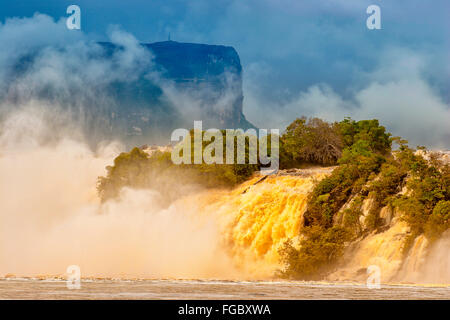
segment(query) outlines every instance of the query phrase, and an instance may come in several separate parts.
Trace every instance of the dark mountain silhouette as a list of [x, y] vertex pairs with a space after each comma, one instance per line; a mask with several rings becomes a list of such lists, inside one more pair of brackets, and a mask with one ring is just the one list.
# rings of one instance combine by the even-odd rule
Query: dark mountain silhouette
[[[170, 137], [170, 132], [176, 128], [192, 128], [194, 120], [203, 120], [203, 129], [212, 128], [240, 128], [244, 129], [255, 127], [246, 120], [243, 114], [242, 70], [238, 54], [233, 47], [165, 41], [141, 45], [149, 50], [153, 56], [152, 70], [143, 70], [142, 74], [137, 81], [129, 83], [115, 83], [112, 90], [118, 104], [117, 117], [120, 127], [127, 127], [127, 136], [137, 143], [149, 143], [149, 137], [158, 137], [163, 140]], [[110, 43], [102, 42], [101, 44], [106, 50], [106, 54], [110, 55], [121, 48]]]
[[[51, 106], [56, 105], [68, 110], [72, 122], [81, 124], [84, 134], [93, 145], [103, 140], [119, 139], [129, 145], [169, 143], [172, 130], [179, 128], [192, 129], [195, 120], [203, 120], [203, 129], [214, 128], [239, 128], [246, 129], [254, 126], [245, 119], [243, 112], [242, 69], [239, 57], [235, 49], [227, 46], [184, 43], [166, 41], [139, 45], [148, 50], [148, 54], [138, 55], [139, 47], [124, 47], [107, 42], [91, 42], [82, 44], [88, 48], [78, 53], [77, 48], [61, 46], [44, 47], [29, 51], [26, 55], [18, 56], [9, 76], [10, 81], [0, 98], [7, 101], [12, 105], [22, 105], [31, 100], [37, 100]], [[137, 56], [141, 57], [138, 64], [133, 64]]]

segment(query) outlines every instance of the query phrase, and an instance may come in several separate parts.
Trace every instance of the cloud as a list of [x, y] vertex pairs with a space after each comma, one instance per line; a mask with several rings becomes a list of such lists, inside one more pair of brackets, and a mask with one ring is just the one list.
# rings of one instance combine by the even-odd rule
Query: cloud
[[373, 83], [361, 91], [356, 96], [357, 102], [360, 107], [355, 113], [355, 117], [360, 118], [375, 118], [380, 119], [387, 128], [396, 135], [400, 135], [410, 141], [412, 146], [423, 145], [436, 148], [450, 148], [450, 109], [425, 81], [419, 78], [413, 78], [389, 82], [385, 84]]
[[[360, 119], [377, 116], [395, 134], [410, 139], [412, 144], [423, 144], [435, 147], [449, 147], [448, 116], [449, 105], [447, 85], [450, 70], [446, 61], [446, 46], [439, 45], [442, 36], [439, 32], [431, 34], [425, 29], [402, 32], [408, 24], [399, 14], [401, 5], [385, 4], [391, 12], [383, 17], [388, 33], [370, 33], [357, 25], [365, 21], [365, 14], [341, 1], [322, 1], [316, 5], [287, 1], [284, 6], [269, 0], [251, 4], [232, 1], [221, 3], [222, 10], [219, 17], [204, 16], [212, 7], [204, 2], [193, 2], [182, 16], [173, 8], [167, 11], [172, 18], [161, 24], [155, 19], [155, 26], [166, 26], [171, 24], [180, 31], [173, 34], [176, 40], [191, 40], [230, 44], [236, 47], [241, 56], [244, 69], [244, 114], [259, 127], [277, 127], [282, 129], [296, 117], [302, 115], [319, 116], [329, 120], [341, 120], [345, 115]], [[64, 18], [57, 21], [43, 14], [36, 14], [30, 18], [13, 18], [0, 25], [0, 43], [6, 43], [0, 54], [0, 119], [19, 106], [23, 108], [51, 106], [52, 111], [65, 110], [66, 116], [47, 115], [68, 132], [67, 119], [80, 123], [95, 119], [96, 112], [108, 112], [117, 109], [117, 97], [106, 93], [104, 88], [117, 81], [133, 82], [143, 68], [149, 70], [149, 78], [161, 87], [166, 104], [162, 108], [164, 112], [173, 112], [181, 119], [205, 117], [205, 110], [225, 114], [230, 111], [227, 107], [239, 94], [231, 84], [224, 93], [219, 95], [209, 88], [180, 91], [172, 82], [162, 79], [152, 69], [152, 55], [138, 46], [139, 41], [135, 37], [116, 28], [108, 28], [108, 39], [125, 49], [114, 54], [113, 59], [102, 59], [101, 49], [89, 34], [66, 30]], [[39, 52], [24, 75], [12, 81], [7, 77], [32, 52]], [[426, 22], [440, 24], [439, 18], [435, 22], [428, 16], [422, 18], [421, 27]], [[204, 103], [204, 96], [216, 97], [211, 106]], [[41, 101], [40, 96], [51, 92], [52, 101]], [[153, 113], [154, 123], [162, 123], [158, 114]], [[194, 17], [202, 18], [197, 26], [191, 22]], [[412, 8], [408, 5], [405, 12], [412, 16]], [[93, 131], [102, 126], [98, 123], [94, 123]], [[423, 35], [424, 41], [419, 41], [416, 34]], [[158, 31], [148, 30], [153, 35]], [[225, 75], [224, 84], [229, 83]]]
[[56, 21], [44, 14], [36, 14], [30, 18], [13, 18], [0, 25], [0, 43], [5, 44], [5, 49], [0, 54], [0, 121], [7, 121], [11, 117], [16, 120], [22, 116], [14, 116], [15, 112], [27, 110], [32, 113], [44, 113], [54, 131], [55, 136], [63, 134], [97, 142], [106, 139], [117, 139], [133, 141], [129, 144], [137, 145], [147, 143], [169, 143], [170, 131], [180, 126], [191, 128], [194, 120], [202, 120], [214, 126], [224, 126], [218, 120], [238, 118], [235, 102], [240, 100], [241, 94], [240, 79], [231, 73], [225, 72], [218, 80], [222, 81], [220, 88], [206, 84], [179, 86], [171, 79], [164, 78], [153, 63], [153, 54], [132, 35], [123, 31], [117, 26], [109, 26], [107, 39], [119, 49], [113, 49], [99, 45], [96, 39], [79, 31], [67, 30], [64, 19]]
[[266, 103], [251, 84], [245, 87], [245, 109], [249, 119], [253, 120], [256, 125], [263, 127], [277, 127], [283, 129], [296, 118], [303, 115], [322, 118], [332, 121], [338, 121], [348, 116], [356, 120], [377, 118], [392, 133], [403, 137], [409, 140], [412, 146], [423, 145], [436, 148], [449, 148], [450, 134], [450, 107], [441, 97], [438, 90], [431, 85], [424, 76], [427, 57], [403, 49], [393, 48], [380, 57], [380, 62], [376, 71], [363, 75], [368, 83], [361, 88], [354, 90], [349, 97], [344, 97], [336, 92], [329, 84], [318, 84], [311, 86], [306, 90], [299, 92], [293, 99], [281, 104]]
[[[13, 90], [13, 94], [21, 96], [34, 96], [46, 87], [50, 86], [61, 94], [70, 94], [71, 89], [81, 94], [92, 86], [98, 87], [114, 81], [131, 81], [136, 79], [138, 70], [144, 69], [151, 64], [151, 54], [139, 45], [138, 41], [131, 35], [116, 28], [111, 28], [108, 34], [110, 41], [123, 49], [113, 53], [111, 59], [105, 57], [104, 50], [92, 39], [77, 31], [69, 31], [66, 27], [63, 19], [56, 22], [48, 16], [36, 13], [32, 18], [12, 19], [6, 21], [4, 25], [0, 25], [0, 42], [4, 44], [7, 49], [2, 51], [0, 58], [0, 69], [3, 73], [2, 81], [13, 80], [0, 94], [3, 98]], [[18, 78], [7, 79], [15, 70], [19, 74]]]
[[[277, 98], [277, 94], [286, 87], [293, 93], [320, 82], [326, 82], [341, 94], [345, 94], [346, 87], [362, 83], [359, 72], [372, 71], [380, 52], [388, 46], [394, 45], [427, 51], [433, 55], [430, 76], [444, 92], [448, 86], [449, 71], [444, 72], [449, 50], [448, 32], [449, 23], [447, 17], [449, 2], [445, 0], [435, 0], [432, 5], [420, 0], [400, 0], [379, 2], [382, 12], [382, 31], [369, 31], [366, 27], [366, 8], [373, 4], [373, 0], [303, 0], [221, 0], [212, 2], [208, 0], [194, 0], [186, 1], [174, 0], [166, 1], [160, 0], [131, 2], [124, 6], [122, 1], [110, 0], [107, 7], [90, 0], [78, 0], [82, 13], [83, 27], [88, 32], [96, 32], [101, 37], [111, 22], [119, 24], [142, 42], [152, 42], [166, 40], [170, 31], [173, 40], [183, 42], [194, 42], [231, 45], [239, 52], [245, 71], [250, 64], [263, 62], [273, 66], [272, 76], [259, 79], [264, 87], [271, 86], [274, 90], [264, 90], [265, 99]], [[13, 14], [28, 15], [32, 9], [52, 13], [56, 17], [65, 14], [58, 5], [42, 3], [26, 6], [6, 2], [0, 5], [0, 17]], [[450, 95], [444, 98], [450, 103]]]
[[8, 122], [10, 118], [20, 120], [20, 112], [27, 110], [32, 113], [43, 113], [48, 121], [48, 126], [54, 128], [53, 136], [71, 134], [80, 137], [81, 128], [88, 130], [85, 135], [101, 139], [106, 134], [100, 129], [108, 126], [108, 120], [105, 116], [113, 113], [117, 107], [116, 99], [107, 89], [116, 82], [131, 82], [136, 80], [142, 71], [150, 68], [152, 64], [152, 54], [140, 46], [138, 41], [131, 35], [122, 31], [118, 28], [111, 28], [108, 34], [111, 42], [121, 47], [121, 50], [114, 51], [111, 56], [107, 56], [104, 49], [88, 36], [78, 31], [71, 31], [66, 28], [64, 18], [57, 21], [43, 14], [36, 14], [30, 18], [14, 18], [6, 20], [4, 24], [0, 24], [0, 42], [3, 48], [0, 54], [0, 120]]

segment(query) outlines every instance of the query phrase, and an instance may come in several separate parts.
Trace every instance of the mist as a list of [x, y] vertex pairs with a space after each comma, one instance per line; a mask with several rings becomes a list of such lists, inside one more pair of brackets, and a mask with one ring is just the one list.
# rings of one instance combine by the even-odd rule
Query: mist
[[[64, 276], [68, 265], [80, 265], [82, 277], [161, 278], [232, 278], [240, 274], [235, 270], [223, 246], [217, 217], [213, 214], [198, 214], [210, 199], [199, 192], [198, 196], [182, 197], [167, 206], [162, 205], [164, 196], [153, 190], [141, 190], [123, 189], [118, 199], [101, 204], [96, 191], [96, 177], [105, 174], [105, 166], [111, 164], [113, 159], [124, 146], [119, 143], [110, 143], [93, 151], [82, 141], [71, 138], [62, 138], [50, 145], [41, 145], [39, 137], [46, 134], [48, 128], [43, 119], [32, 113], [20, 111], [10, 116], [0, 138], [0, 259], [0, 275], [13, 274], [17, 276]], [[14, 136], [14, 144], [9, 143]]]
[[[229, 74], [223, 74], [223, 82], [231, 89], [219, 94], [207, 87], [178, 89], [172, 81], [163, 78], [154, 66], [152, 53], [139, 45], [139, 41], [129, 34], [114, 26], [108, 29], [108, 41], [121, 48], [106, 58], [104, 50], [91, 35], [66, 30], [64, 18], [56, 21], [42, 13], [29, 18], [10, 18], [0, 25], [0, 43], [6, 44], [0, 56], [0, 276], [11, 274], [19, 276], [64, 276], [68, 265], [80, 265], [82, 277], [159, 278], [233, 278], [242, 276], [229, 257], [222, 234], [224, 223], [212, 210], [205, 209], [211, 202], [211, 193], [206, 194], [196, 185], [178, 185], [173, 177], [173, 195], [165, 195], [153, 190], [123, 189], [117, 199], [101, 203], [96, 188], [98, 177], [106, 174], [105, 166], [111, 165], [116, 156], [130, 147], [126, 128], [115, 128], [106, 115], [117, 114], [120, 108], [120, 91], [113, 95], [109, 89], [119, 83], [132, 84], [143, 76], [161, 87], [167, 110], [151, 110], [150, 135], [140, 137], [140, 142], [149, 143], [170, 138], [163, 128], [151, 125], [160, 122], [175, 125], [196, 119], [204, 119], [229, 112], [231, 102], [238, 93]], [[213, 94], [216, 102], [212, 105], [205, 105], [204, 98]], [[210, 114], [204, 112], [208, 107]]]

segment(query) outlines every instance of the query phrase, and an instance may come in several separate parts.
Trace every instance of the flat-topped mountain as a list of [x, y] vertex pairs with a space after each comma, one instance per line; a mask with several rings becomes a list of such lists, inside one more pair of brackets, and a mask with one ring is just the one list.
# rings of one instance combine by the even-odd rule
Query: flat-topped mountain
[[238, 53], [234, 48], [227, 46], [186, 43], [171, 41], [163, 42], [119, 45], [108, 42], [84, 42], [80, 45], [76, 43], [72, 47], [65, 44], [40, 47], [18, 57], [16, 62], [10, 72], [10, 81], [0, 99], [7, 100], [16, 105], [25, 104], [29, 101], [36, 101], [52, 110], [57, 106], [69, 110], [70, 121], [82, 124], [86, 137], [94, 144], [102, 140], [118, 139], [130, 146], [146, 144], [167, 144], [174, 129], [180, 128], [191, 129], [195, 120], [203, 120], [203, 129], [214, 128], [239, 128], [246, 129], [254, 126], [245, 119], [243, 112], [242, 70]]
[[[152, 64], [150, 70], [142, 70], [142, 74], [136, 82], [115, 84], [114, 89], [116, 98], [120, 106], [117, 111], [119, 120], [126, 122], [128, 127], [127, 136], [137, 136], [133, 139], [138, 143], [148, 143], [146, 136], [166, 134], [176, 128], [192, 128], [194, 120], [202, 120], [204, 129], [211, 128], [239, 128], [246, 129], [254, 126], [245, 119], [243, 112], [242, 69], [239, 57], [235, 49], [227, 46], [184, 43], [172, 41], [165, 41], [141, 45], [152, 53]], [[107, 55], [113, 55], [116, 50], [121, 50], [119, 46], [103, 42], [99, 44], [106, 48]], [[142, 136], [143, 140], [136, 137]]]
[[154, 53], [156, 65], [164, 72], [166, 76], [180, 82], [189, 81], [214, 81], [225, 72], [230, 72], [235, 74], [240, 77], [242, 70], [239, 57], [236, 51], [233, 47], [218, 45], [212, 45], [188, 43], [181, 43], [173, 41], [165, 41], [142, 45]]

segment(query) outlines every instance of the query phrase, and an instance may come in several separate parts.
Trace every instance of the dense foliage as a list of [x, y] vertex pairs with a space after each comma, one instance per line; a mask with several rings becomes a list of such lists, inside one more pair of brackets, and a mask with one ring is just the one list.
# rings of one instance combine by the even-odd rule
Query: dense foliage
[[304, 215], [304, 227], [301, 232], [302, 239], [298, 250], [293, 247], [291, 242], [286, 242], [280, 250], [280, 254], [285, 264], [284, 276], [305, 279], [319, 277], [328, 270], [332, 263], [342, 254], [345, 242], [351, 239], [354, 234], [354, 224], [358, 223], [358, 208], [350, 207], [351, 215], [347, 216], [347, 226], [341, 226], [333, 224], [333, 219], [338, 212], [351, 196], [360, 193], [369, 179], [379, 173], [382, 166], [386, 161], [386, 155], [390, 153], [392, 140], [384, 127], [380, 126], [377, 120], [354, 121], [348, 118], [336, 125], [344, 148], [338, 162], [340, 166], [335, 169], [330, 176], [320, 181], [309, 196], [307, 210]]
[[336, 164], [342, 153], [343, 143], [338, 124], [334, 123], [331, 124], [317, 118], [313, 118], [308, 120], [304, 117], [295, 120], [287, 127], [285, 132], [281, 137], [280, 163], [282, 168], [286, 168], [297, 167], [305, 163], [328, 165]]
[[[194, 164], [194, 151], [191, 152], [191, 164], [185, 164], [175, 165], [172, 161], [171, 156], [171, 152], [162, 152], [158, 151], [154, 152], [150, 155], [141, 149], [136, 147], [129, 152], [122, 152], [114, 161], [113, 166], [107, 166], [107, 176], [98, 178], [97, 189], [102, 200], [104, 201], [118, 196], [120, 191], [124, 187], [131, 187], [139, 189], [154, 189], [172, 196], [168, 199], [176, 198], [181, 190], [186, 193], [186, 189], [179, 188], [183, 185], [197, 185], [209, 188], [212, 187], [228, 187], [244, 181], [250, 177], [254, 171], [259, 169], [259, 164], [248, 164], [250, 144], [247, 137], [245, 148], [245, 164], [238, 164], [236, 157], [237, 153], [234, 151], [235, 159], [234, 164], [226, 164], [225, 158], [226, 152], [223, 153], [223, 164], [207, 164], [204, 160], [198, 164]], [[191, 150], [194, 149], [193, 131], [191, 131]], [[203, 152], [208, 143], [204, 141], [200, 151]], [[238, 146], [235, 142], [235, 151]], [[237, 136], [234, 137], [236, 143]], [[225, 146], [225, 139], [223, 142]]]
[[412, 150], [403, 145], [398, 156], [398, 161], [404, 167], [408, 167], [408, 176], [406, 185], [408, 192], [393, 199], [392, 204], [403, 213], [402, 218], [408, 223], [411, 228], [411, 233], [404, 247], [406, 253], [415, 238], [421, 234], [425, 234], [430, 240], [434, 240], [450, 227], [450, 165], [440, 162], [432, 152], [430, 155], [430, 160], [425, 160], [422, 156], [414, 154]]
[[308, 119], [304, 117], [295, 120], [287, 127], [280, 140], [280, 164], [281, 168], [285, 168], [298, 167], [304, 164], [335, 165], [343, 156], [343, 152], [348, 152], [344, 156], [348, 159], [355, 152], [361, 151], [362, 148], [375, 152], [383, 154], [389, 153], [391, 144], [390, 135], [385, 132], [385, 128], [379, 125], [378, 120], [369, 120], [357, 121], [347, 118], [340, 122], [329, 123], [319, 118], [314, 118]]
[[[450, 167], [437, 160], [435, 155], [428, 153], [431, 159], [427, 160], [414, 150], [409, 148], [406, 141], [399, 138], [392, 138], [376, 120], [356, 122], [348, 118], [339, 124], [345, 147], [338, 162], [340, 166], [335, 169], [330, 176], [319, 182], [309, 196], [307, 210], [304, 215], [304, 227], [301, 232], [299, 249], [294, 248], [291, 241], [287, 241], [279, 252], [285, 267], [282, 273], [285, 277], [305, 279], [318, 278], [327, 273], [343, 252], [346, 243], [372, 231], [381, 231], [384, 222], [380, 215], [381, 208], [386, 207], [401, 212], [401, 218], [408, 223], [411, 231], [404, 244], [404, 252], [407, 253], [415, 238], [423, 233], [431, 240], [436, 239], [450, 227]], [[371, 199], [370, 209], [365, 218], [364, 229], [361, 224], [362, 204], [365, 199]], [[400, 146], [397, 151], [391, 152], [391, 142], [395, 142]], [[339, 215], [343, 218], [340, 224], [335, 220]]]

